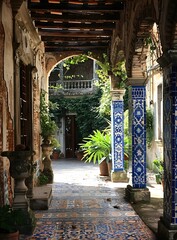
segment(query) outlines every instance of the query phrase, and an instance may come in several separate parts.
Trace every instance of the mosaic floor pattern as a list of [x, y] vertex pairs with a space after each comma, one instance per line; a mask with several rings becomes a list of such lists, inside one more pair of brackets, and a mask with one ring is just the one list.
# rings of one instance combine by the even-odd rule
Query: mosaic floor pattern
[[84, 239], [95, 240], [99, 239], [104, 240], [155, 240], [155, 236], [135, 212], [129, 203], [124, 200], [124, 188], [127, 184], [119, 183], [112, 183], [106, 178], [100, 178], [99, 173], [98, 166], [72, 160], [68, 161], [61, 160], [53, 162], [54, 178], [54, 182], [52, 186], [53, 190], [53, 197], [49, 210], [35, 211], [37, 221], [37, 225], [32, 236], [21, 236], [20, 240], [69, 240]]

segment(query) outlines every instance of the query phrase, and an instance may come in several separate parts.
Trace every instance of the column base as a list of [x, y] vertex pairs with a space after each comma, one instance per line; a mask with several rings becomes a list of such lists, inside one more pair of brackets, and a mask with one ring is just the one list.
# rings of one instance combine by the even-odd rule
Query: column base
[[125, 197], [128, 201], [133, 203], [144, 202], [150, 202], [150, 192], [148, 188], [133, 188], [132, 186], [128, 185], [127, 184], [127, 188], [125, 190]]
[[124, 182], [128, 183], [129, 182], [129, 178], [127, 177], [127, 173], [124, 171], [122, 171], [114, 172], [112, 170], [111, 175], [111, 181], [114, 182]]
[[158, 231], [157, 233], [158, 239], [169, 240], [173, 240], [177, 239], [177, 225], [173, 225], [170, 227], [166, 226], [164, 222], [162, 217], [161, 217], [159, 222], [158, 220]]

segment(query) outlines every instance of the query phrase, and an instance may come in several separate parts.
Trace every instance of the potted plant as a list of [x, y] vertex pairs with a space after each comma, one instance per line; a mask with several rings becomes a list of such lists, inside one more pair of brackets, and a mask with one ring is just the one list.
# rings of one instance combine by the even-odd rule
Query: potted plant
[[103, 175], [108, 176], [109, 174], [108, 167], [107, 163], [110, 162], [111, 143], [111, 139], [110, 134], [106, 133], [107, 132], [102, 132], [98, 130], [95, 130], [93, 133], [83, 139], [83, 143], [80, 144], [81, 149], [85, 150], [84, 151], [84, 154], [82, 160], [85, 160], [85, 162], [93, 162], [94, 164], [98, 163], [100, 166], [100, 175]]
[[59, 147], [54, 147], [53, 150], [52, 155], [52, 159], [56, 160], [59, 159], [61, 151]]
[[154, 161], [153, 159], [153, 163], [155, 167], [155, 172], [157, 173], [156, 176], [156, 181], [158, 184], [162, 184], [163, 186], [163, 171], [164, 173], [163, 161], [161, 159], [157, 157]]
[[20, 226], [22, 226], [24, 222], [24, 215], [23, 210], [19, 209], [15, 210], [8, 205], [3, 205], [5, 206], [0, 207], [0, 239], [3, 240], [18, 240], [19, 238], [19, 232]]
[[[50, 111], [50, 105], [52, 104], [47, 103], [45, 98], [46, 92], [44, 91], [41, 92], [40, 101], [40, 119], [41, 131], [41, 135], [43, 139], [43, 144], [50, 144], [53, 139], [53, 137], [55, 134], [58, 128], [54, 120], [52, 120], [52, 117]], [[53, 106], [52, 106], [51, 108], [58, 108]]]
[[43, 159], [43, 164], [44, 166], [43, 173], [48, 179], [48, 183], [52, 183], [53, 181], [53, 171], [51, 165], [51, 161], [50, 157], [52, 152], [53, 146], [52, 142], [56, 142], [57, 141], [54, 137], [55, 134], [58, 128], [55, 122], [52, 118], [52, 115], [50, 111], [51, 110], [57, 109], [57, 105], [53, 104], [49, 101], [49, 102], [46, 101], [46, 97], [47, 91], [46, 93], [43, 89], [41, 92], [40, 99], [40, 120], [41, 130], [41, 134], [43, 141], [42, 146], [41, 144], [42, 149]]
[[80, 148], [76, 150], [75, 153], [76, 156], [78, 160], [82, 160], [82, 159], [84, 155], [84, 150]]

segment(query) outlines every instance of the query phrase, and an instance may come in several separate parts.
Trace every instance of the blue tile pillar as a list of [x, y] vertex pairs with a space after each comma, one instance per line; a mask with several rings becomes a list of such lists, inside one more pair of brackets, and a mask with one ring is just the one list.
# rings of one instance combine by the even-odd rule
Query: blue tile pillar
[[164, 194], [163, 215], [160, 220], [158, 224], [158, 233], [159, 239], [177, 239], [177, 52], [173, 51], [167, 51], [169, 52], [164, 54], [158, 61], [163, 69], [163, 129], [164, 159]]
[[115, 90], [111, 90], [112, 101], [111, 112], [111, 117], [112, 145], [112, 167], [111, 178], [112, 182], [128, 182], [127, 174], [124, 170], [124, 105], [123, 98], [125, 91], [124, 89], [119, 89]]
[[146, 81], [143, 79], [130, 79], [129, 82], [131, 85], [130, 92], [129, 100], [130, 98], [130, 105], [129, 105], [131, 109], [129, 109], [130, 113], [131, 128], [132, 144], [132, 186], [128, 185], [126, 189], [126, 198], [131, 202], [150, 202], [150, 192], [146, 185], [146, 87], [142, 84]]

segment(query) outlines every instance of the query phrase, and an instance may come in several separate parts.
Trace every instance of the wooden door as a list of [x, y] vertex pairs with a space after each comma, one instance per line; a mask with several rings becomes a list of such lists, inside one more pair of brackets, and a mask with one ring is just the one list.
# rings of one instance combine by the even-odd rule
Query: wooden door
[[77, 137], [76, 124], [75, 115], [69, 115], [65, 117], [65, 154], [66, 158], [75, 158], [75, 152], [77, 144], [76, 141]]

